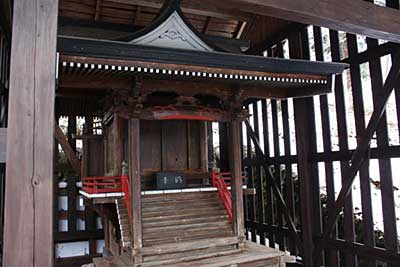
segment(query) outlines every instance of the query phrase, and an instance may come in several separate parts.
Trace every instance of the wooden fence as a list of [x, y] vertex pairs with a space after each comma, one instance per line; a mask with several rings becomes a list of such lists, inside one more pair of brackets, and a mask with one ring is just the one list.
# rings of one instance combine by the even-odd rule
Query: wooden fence
[[[332, 208], [351, 164], [350, 160], [365, 131], [373, 110], [382, 99], [381, 91], [389, 68], [396, 59], [394, 54], [400, 51], [400, 45], [310, 26], [297, 33], [293, 33], [267, 48], [265, 53], [269, 56], [349, 63], [349, 67], [342, 75], [337, 76], [334, 91], [328, 95], [302, 99], [276, 100], [255, 99], [247, 103], [246, 108], [251, 112], [250, 124], [253, 132], [262, 146], [264, 157], [257, 153], [249, 131], [243, 131], [243, 161], [248, 177], [248, 186], [256, 188], [257, 195], [245, 198], [246, 212], [246, 229], [251, 240], [287, 251], [298, 257], [298, 262], [308, 266], [317, 262], [326, 266], [384, 266], [398, 266], [400, 261], [398, 221], [400, 214], [396, 214], [396, 205], [400, 205], [395, 195], [400, 195], [393, 181], [400, 180], [396, 173], [400, 152], [399, 133], [400, 111], [400, 85], [396, 88], [388, 100], [389, 110], [383, 116], [372, 141], [367, 162], [362, 165], [330, 238], [322, 238], [327, 217]], [[265, 163], [271, 168], [273, 179], [283, 194], [286, 206], [295, 223], [297, 234], [301, 239], [301, 244], [297, 245], [279, 202], [265, 168]], [[386, 1], [389, 7], [399, 8], [399, 1]], [[314, 255], [317, 247], [324, 247], [324, 254]]]

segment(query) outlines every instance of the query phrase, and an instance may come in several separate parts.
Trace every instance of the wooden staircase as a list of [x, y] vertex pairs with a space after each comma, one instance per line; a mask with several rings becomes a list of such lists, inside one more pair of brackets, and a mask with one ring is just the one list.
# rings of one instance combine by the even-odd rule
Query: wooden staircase
[[129, 221], [128, 217], [128, 213], [125, 201], [123, 198], [119, 198], [115, 200], [115, 201], [118, 217], [121, 234], [121, 238], [122, 246], [125, 248], [131, 247], [131, 233]]
[[143, 248], [134, 252], [143, 257], [143, 263], [135, 265], [145, 267], [154, 266], [158, 266], [191, 260], [232, 254], [240, 252], [238, 248], [238, 238], [234, 236], [232, 226], [227, 213], [220, 200], [217, 192], [196, 192], [192, 193], [185, 193], [154, 195], [147, 195], [142, 197]]
[[[132, 259], [132, 254], [130, 250], [125, 251], [119, 256], [93, 259], [95, 267], [279, 267], [284, 253], [264, 246], [260, 246], [250, 242], [245, 242], [244, 246], [239, 246], [239, 239], [234, 235], [232, 225], [226, 210], [217, 192], [202, 192], [167, 194], [147, 195], [142, 196], [142, 215], [143, 247], [132, 251], [135, 259], [142, 259], [134, 263]], [[125, 235], [130, 229], [127, 223], [127, 216], [125, 200], [121, 199], [116, 202], [121, 225], [123, 243], [130, 247], [129, 235]]]

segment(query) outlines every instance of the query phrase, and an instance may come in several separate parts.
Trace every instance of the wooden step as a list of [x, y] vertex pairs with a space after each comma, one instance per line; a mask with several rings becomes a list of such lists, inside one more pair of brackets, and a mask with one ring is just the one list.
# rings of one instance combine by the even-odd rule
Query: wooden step
[[154, 199], [150, 201], [148, 201], [142, 202], [142, 205], [146, 207], [147, 206], [151, 206], [155, 205], [160, 206], [164, 205], [177, 204], [188, 204], [201, 202], [206, 203], [211, 203], [220, 202], [218, 195], [211, 195], [213, 196], [203, 197], [198, 197], [194, 196], [190, 198], [164, 198]]
[[149, 203], [160, 202], [171, 201], [198, 200], [203, 199], [218, 198], [218, 193], [214, 191], [210, 192], [195, 192], [181, 193], [165, 194], [143, 195], [142, 198], [142, 203], [144, 204]]
[[144, 243], [153, 245], [159, 242], [178, 242], [213, 237], [216, 233], [220, 238], [222, 233], [226, 236], [232, 235], [232, 227], [224, 207], [216, 192], [195, 192], [191, 193], [166, 194], [142, 196], [146, 199], [142, 209], [143, 237]]
[[169, 236], [149, 237], [144, 239], [143, 242], [144, 246], [152, 246], [166, 243], [170, 243], [175, 242], [175, 243], [191, 241], [209, 238], [217, 238], [232, 237], [234, 232], [230, 229], [226, 229], [224, 230], [220, 229], [216, 229], [211, 231], [211, 230], [193, 233], [182, 234], [174, 236]]
[[211, 253], [197, 257], [197, 255], [187, 256], [176, 259], [164, 260], [140, 263], [134, 265], [129, 252], [120, 256], [105, 258], [94, 258], [95, 267], [176, 267], [233, 267], [231, 266], [240, 267], [280, 267], [281, 260], [285, 253], [268, 247], [255, 244], [256, 243], [246, 242], [242, 251], [233, 251], [229, 252], [225, 255], [219, 252]]
[[[178, 261], [169, 263], [165, 263], [150, 265], [156, 267], [216, 267], [229, 267], [233, 266], [244, 267], [279, 267], [280, 265], [281, 259], [284, 255], [284, 253], [270, 248], [264, 247], [259, 246], [254, 244], [246, 243], [246, 249], [237, 253], [233, 253], [225, 255], [222, 253], [209, 254], [208, 257], [204, 257], [196, 259], [191, 257], [179, 259]], [[145, 265], [137, 265], [138, 267], [140, 266], [144, 267]]]
[[218, 247], [228, 245], [233, 245], [238, 244], [238, 237], [227, 237], [225, 238], [217, 238], [203, 239], [195, 241], [189, 242], [182, 242], [178, 244], [166, 244], [158, 245], [150, 247], [144, 247], [137, 250], [134, 252], [145, 256], [152, 255], [167, 254], [165, 253], [179, 252], [188, 251], [197, 249], [208, 248]]
[[144, 211], [143, 210], [142, 215], [143, 218], [164, 216], [192, 214], [190, 215], [195, 216], [206, 216], [211, 213], [213, 214], [217, 213], [222, 214], [226, 213], [226, 210], [221, 206], [213, 206], [208, 206], [200, 207], [196, 209], [186, 210], [186, 209], [164, 210], [148, 211]]
[[164, 218], [164, 220], [148, 220], [143, 222], [143, 229], [157, 227], [161, 227], [177, 225], [189, 224], [200, 223], [212, 222], [221, 221], [225, 221], [228, 219], [228, 215], [224, 214], [222, 215], [215, 215], [203, 217], [197, 217], [189, 216], [177, 218], [171, 217], [173, 218]]
[[156, 227], [147, 228], [143, 229], [143, 233], [146, 234], [169, 233], [170, 233], [174, 234], [174, 232], [185, 231], [190, 231], [194, 229], [205, 229], [227, 227], [231, 227], [231, 223], [227, 220], [223, 220], [221, 221], [208, 222], [194, 223], [189, 223], [177, 225], [173, 225]]
[[172, 202], [159, 204], [143, 205], [142, 207], [142, 211], [144, 212], [148, 211], [161, 210], [169, 210], [174, 209], [172, 210], [180, 209], [178, 210], [185, 209], [194, 209], [204, 207], [217, 206], [221, 206], [223, 205], [221, 201], [198, 201], [194, 202], [195, 201], [187, 203], [183, 202]]
[[178, 220], [182, 220], [196, 217], [202, 217], [202, 218], [214, 216], [227, 216], [227, 212], [225, 210], [217, 209], [216, 210], [212, 210], [194, 211], [190, 213], [189, 212], [182, 214], [158, 214], [152, 216], [150, 213], [149, 216], [145, 217], [143, 215], [142, 221], [144, 224], [148, 222], [157, 222], [161, 221]]
[[227, 221], [223, 223], [213, 223], [209, 224], [209, 223], [199, 225], [198, 227], [189, 225], [188, 226], [184, 225], [174, 226], [170, 227], [171, 231], [165, 230], [161, 228], [157, 229], [159, 230], [147, 229], [144, 233], [145, 238], [150, 237], [150, 238], [156, 236], [167, 236], [184, 235], [188, 235], [196, 233], [208, 231], [225, 230], [233, 230], [232, 226], [229, 221]]
[[181, 257], [174, 258], [161, 260], [154, 260], [134, 265], [137, 267], [154, 267], [173, 264], [173, 266], [177, 266], [174, 264], [178, 264], [181, 262], [185, 262], [203, 259], [206, 259], [212, 257], [218, 257], [241, 253], [239, 249], [233, 249], [222, 251], [216, 251], [214, 248], [213, 252], [203, 253], [190, 253], [185, 256]]

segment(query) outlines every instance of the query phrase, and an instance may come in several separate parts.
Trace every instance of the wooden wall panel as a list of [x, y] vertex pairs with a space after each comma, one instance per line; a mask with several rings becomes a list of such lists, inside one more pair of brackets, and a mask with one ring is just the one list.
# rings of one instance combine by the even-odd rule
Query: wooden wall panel
[[160, 121], [141, 121], [140, 128], [141, 126], [140, 133], [140, 138], [141, 142], [140, 143], [141, 149], [140, 147], [141, 155], [141, 169], [142, 173], [150, 171], [159, 171], [162, 169], [161, 156], [161, 125]]
[[188, 166], [187, 163], [187, 159], [188, 155], [187, 150], [187, 125], [185, 121], [162, 121], [162, 161], [163, 171], [186, 170]]
[[[200, 158], [200, 125], [198, 121], [187, 121], [187, 136], [188, 140], [187, 144], [188, 156], [188, 169], [200, 169], [201, 165]], [[206, 144], [202, 144], [205, 146], [206, 148]]]
[[[207, 151], [207, 143], [205, 139], [201, 143], [201, 138], [207, 139], [206, 132], [202, 136], [200, 130], [206, 131], [205, 127], [200, 127], [200, 122], [194, 121], [152, 121], [142, 120], [140, 124], [140, 138], [142, 185], [145, 190], [154, 189], [155, 183], [155, 173], [159, 172], [178, 171], [187, 173], [188, 177], [187, 184], [195, 185], [199, 185], [204, 178], [208, 179], [208, 176], [204, 177], [204, 173], [207, 168], [202, 169], [201, 153]], [[199, 147], [202, 145], [206, 147], [203, 150]], [[207, 162], [206, 158], [203, 162]]]
[[90, 153], [88, 153], [88, 176], [100, 176], [104, 175], [104, 148], [102, 136], [100, 136], [97, 138], [90, 139], [86, 142], [88, 142], [88, 149]]

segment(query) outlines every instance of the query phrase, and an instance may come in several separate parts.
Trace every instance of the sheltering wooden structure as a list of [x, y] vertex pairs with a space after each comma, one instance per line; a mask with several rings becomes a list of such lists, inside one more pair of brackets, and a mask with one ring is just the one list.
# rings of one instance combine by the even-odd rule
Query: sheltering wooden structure
[[[0, 199], [4, 209], [4, 266], [77, 266], [92, 262], [96, 267], [119, 266], [279, 266], [285, 253], [295, 257], [295, 265], [316, 266], [373, 266], [381, 262], [394, 267], [400, 262], [391, 159], [399, 157], [398, 145], [389, 144], [385, 107], [394, 87], [397, 107], [399, 76], [399, 11], [360, 1], [323, 1], [312, 6], [306, 1], [203, 1], [71, 0], [49, 1], [3, 0], [1, 4], [0, 72], [1, 110], [0, 122], [7, 130], [7, 164], [0, 167], [5, 196]], [[364, 163], [378, 158], [384, 225], [384, 243], [376, 244], [368, 166]], [[88, 240], [89, 255], [64, 259], [53, 257], [53, 245]], [[352, 195], [352, 186], [358, 172], [360, 178], [363, 233], [356, 233]], [[368, 63], [374, 109], [367, 127], [365, 116], [367, 103], [363, 99], [364, 73], [359, 72]], [[185, 181], [179, 190], [159, 189], [156, 175], [176, 173]], [[59, 144], [71, 166], [65, 189], [59, 187]], [[357, 147], [349, 147], [349, 118], [353, 113]], [[391, 55], [391, 68], [386, 77], [382, 75], [381, 56]], [[212, 178], [222, 181], [219, 171], [231, 174], [230, 193], [225, 183], [215, 183]], [[361, 51], [354, 34], [366, 35], [367, 51]], [[61, 195], [68, 197], [68, 211], [58, 211]], [[335, 165], [339, 161], [343, 190], [335, 188], [338, 177]], [[352, 110], [346, 114], [348, 89], [351, 85]], [[68, 117], [68, 129], [60, 129], [59, 117]], [[68, 220], [68, 231], [60, 232], [59, 220]], [[98, 241], [104, 237], [104, 258], [99, 255]], [[336, 143], [332, 126], [336, 121], [338, 152], [331, 149]], [[320, 186], [326, 178], [326, 204]], [[243, 185], [254, 190], [256, 194], [243, 194]], [[386, 5], [399, 9], [397, 1], [387, 0]], [[78, 129], [77, 119], [85, 118], [84, 129]], [[80, 198], [86, 206], [84, 211], [76, 209]], [[101, 217], [103, 230], [96, 226], [96, 216]], [[376, 131], [377, 147], [369, 145]], [[85, 230], [79, 229], [78, 220], [85, 221]], [[394, 42], [379, 42], [369, 38], [378, 38]], [[318, 26], [331, 28], [329, 35]], [[82, 140], [82, 147], [78, 149], [76, 140]], [[333, 62], [327, 62], [327, 49]], [[339, 42], [344, 34], [346, 43]]]

